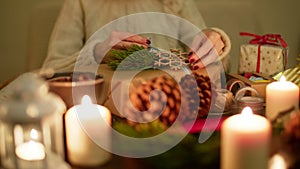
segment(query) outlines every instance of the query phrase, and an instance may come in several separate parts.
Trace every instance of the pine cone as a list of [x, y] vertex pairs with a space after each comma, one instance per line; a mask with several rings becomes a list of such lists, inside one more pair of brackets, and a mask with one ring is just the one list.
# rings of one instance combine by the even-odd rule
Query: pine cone
[[[212, 89], [210, 80], [211, 79], [207, 76], [196, 74], [192, 74], [194, 75], [186, 75], [186, 76], [182, 78], [180, 83], [183, 88], [182, 91], [185, 99], [182, 102], [183, 105], [187, 105], [184, 110], [185, 110], [185, 115], [186, 113], [188, 118], [189, 117], [196, 113], [197, 113], [197, 118], [202, 118], [207, 116], [209, 112], [211, 103], [212, 103]], [[195, 85], [195, 80], [197, 84], [197, 86], [195, 86]], [[197, 108], [194, 107], [197, 106]]]
[[[130, 101], [133, 106], [134, 107], [130, 107], [128, 103], [125, 109], [125, 115], [130, 118], [126, 118], [128, 122], [131, 126], [136, 126], [140, 122], [147, 122], [152, 121], [157, 118], [164, 124], [167, 126], [169, 126], [174, 123], [180, 111], [181, 96], [179, 86], [175, 80], [167, 76], [163, 75], [158, 77], [157, 77], [147, 81], [144, 83], [136, 87], [136, 90], [130, 93]], [[163, 105], [164, 102], [167, 105]], [[128, 120], [129, 119], [135, 119], [133, 120]]]
[[[157, 119], [161, 122], [167, 127], [173, 124], [177, 118], [180, 117], [181, 122], [192, 120], [196, 118], [202, 118], [207, 116], [210, 109], [212, 93], [210, 80], [208, 76], [198, 75], [187, 75], [182, 78], [178, 85], [175, 80], [168, 76], [163, 75], [158, 77], [154, 78], [136, 86], [135, 90], [129, 93], [130, 100], [125, 107], [124, 113], [127, 118], [128, 124], [137, 128], [139, 123], [143, 123], [151, 121]], [[130, 107], [129, 102], [131, 103], [133, 107]], [[182, 112], [179, 117], [180, 110]], [[163, 105], [164, 102], [167, 105]], [[159, 92], [162, 91], [163, 93]]]
[[194, 116], [194, 120], [198, 115], [198, 109], [200, 100], [199, 97], [198, 91], [199, 91], [197, 82], [195, 81], [194, 76], [190, 75], [186, 75], [181, 79], [180, 83], [182, 95], [182, 106], [183, 112], [185, 117], [184, 120], [191, 120]]

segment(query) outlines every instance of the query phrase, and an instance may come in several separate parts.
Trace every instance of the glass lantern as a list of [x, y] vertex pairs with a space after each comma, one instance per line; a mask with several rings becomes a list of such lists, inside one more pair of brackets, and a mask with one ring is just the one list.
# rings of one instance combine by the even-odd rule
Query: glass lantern
[[52, 168], [59, 169], [70, 169], [69, 165], [64, 160], [64, 149], [63, 126], [63, 114], [65, 111], [65, 106], [62, 100], [55, 95], [48, 93], [47, 84], [33, 76], [26, 76], [27, 77], [20, 80], [18, 84], [22, 84], [22, 87], [17, 85], [11, 97], [3, 103], [0, 103], [0, 168], [7, 169], [48, 169]]

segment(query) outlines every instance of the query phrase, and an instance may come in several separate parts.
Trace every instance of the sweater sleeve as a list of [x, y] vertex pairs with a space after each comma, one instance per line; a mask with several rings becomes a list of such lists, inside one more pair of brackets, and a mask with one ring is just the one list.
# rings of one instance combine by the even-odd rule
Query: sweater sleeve
[[186, 0], [184, 4], [180, 13], [181, 16], [189, 21], [193, 24], [201, 31], [205, 29], [209, 29], [219, 33], [220, 34], [225, 45], [223, 52], [219, 57], [223, 64], [225, 72], [228, 72], [230, 67], [230, 59], [229, 55], [231, 48], [231, 42], [229, 37], [222, 29], [213, 27], [211, 28], [207, 28], [204, 20], [200, 12], [196, 6], [193, 0]]
[[180, 9], [179, 14], [182, 18], [186, 19], [197, 27], [201, 30], [207, 27], [204, 20], [201, 14], [193, 0], [184, 0], [181, 10]]
[[222, 54], [219, 57], [219, 58], [222, 62], [225, 72], [229, 72], [230, 70], [230, 57], [231, 45], [231, 41], [229, 37], [222, 29], [214, 27], [210, 28], [208, 28], [219, 33], [220, 34], [225, 46], [224, 46]]
[[56, 71], [71, 71], [73, 68], [79, 54], [79, 53], [83, 46], [85, 41], [84, 37], [83, 26], [84, 26], [83, 19], [83, 14], [80, 0], [65, 0], [61, 10], [58, 18], [55, 24], [49, 43], [47, 56], [43, 64], [42, 69], [53, 69]]

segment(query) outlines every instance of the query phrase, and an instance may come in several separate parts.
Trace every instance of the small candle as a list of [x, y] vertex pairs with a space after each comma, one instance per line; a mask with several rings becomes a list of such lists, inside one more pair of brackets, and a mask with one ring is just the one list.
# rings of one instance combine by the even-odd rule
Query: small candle
[[293, 108], [298, 109], [299, 101], [299, 87], [293, 83], [288, 81], [286, 81], [284, 76], [282, 76], [280, 80], [280, 81], [270, 83], [266, 88], [266, 117], [271, 120], [273, 120], [277, 117], [280, 112], [283, 112], [289, 110]]
[[[92, 140], [86, 132], [92, 132], [88, 134], [97, 135], [106, 145], [110, 144], [111, 138], [110, 131], [112, 130], [107, 126], [111, 125], [111, 116], [110, 111], [106, 108], [102, 106], [96, 104], [92, 104], [90, 99], [88, 96], [84, 96], [80, 105], [76, 105], [69, 109], [66, 113], [65, 119], [66, 137], [66, 142], [67, 156], [68, 160], [72, 165], [79, 166], [83, 166], [92, 167], [101, 165], [107, 162], [111, 158], [111, 154], [103, 149]], [[101, 123], [103, 121], [108, 124]], [[104, 118], [102, 120], [98, 118]], [[101, 117], [98, 116], [101, 115]]]
[[38, 134], [36, 130], [34, 129], [32, 129], [30, 135], [33, 140], [31, 140], [27, 142], [21, 144], [16, 147], [15, 151], [17, 156], [21, 159], [31, 161], [42, 160], [45, 158], [45, 154], [44, 145], [34, 140], [38, 138]]
[[253, 114], [253, 113], [250, 107], [245, 107], [241, 114], [237, 114], [230, 117], [226, 119], [222, 125], [221, 130], [221, 169], [266, 169], [268, 164], [268, 160], [269, 148], [271, 133], [271, 128], [270, 124], [268, 120], [262, 116]]
[[280, 155], [279, 154], [275, 154], [271, 159], [270, 162], [269, 169], [287, 169], [287, 165], [284, 158]]

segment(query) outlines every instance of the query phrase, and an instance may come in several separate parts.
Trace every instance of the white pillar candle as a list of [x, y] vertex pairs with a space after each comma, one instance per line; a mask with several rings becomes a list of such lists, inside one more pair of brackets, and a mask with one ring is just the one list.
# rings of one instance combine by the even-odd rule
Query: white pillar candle
[[271, 134], [271, 126], [268, 120], [262, 116], [253, 114], [251, 108], [245, 107], [241, 114], [237, 114], [230, 117], [225, 120], [222, 125], [221, 132], [221, 169], [266, 169], [268, 164], [268, 159], [269, 149]]
[[[111, 139], [110, 127], [108, 127], [111, 123], [111, 116], [110, 111], [106, 108], [100, 105], [92, 104], [88, 96], [84, 96], [82, 99], [82, 103], [71, 108], [66, 112], [65, 120], [66, 138], [66, 148], [68, 161], [73, 165], [78, 166], [85, 166], [90, 167], [97, 166], [101, 165], [105, 163], [111, 158], [111, 154], [103, 149], [92, 140], [86, 132], [94, 132], [89, 134], [97, 135], [105, 144], [109, 146]], [[101, 121], [109, 124], [102, 124]], [[104, 119], [102, 121], [99, 117]]]
[[298, 109], [299, 107], [299, 87], [293, 83], [288, 81], [286, 81], [284, 76], [282, 76], [280, 80], [281, 81], [273, 82], [267, 85], [266, 90], [266, 117], [271, 120], [274, 120], [280, 112], [286, 111], [292, 108]]

